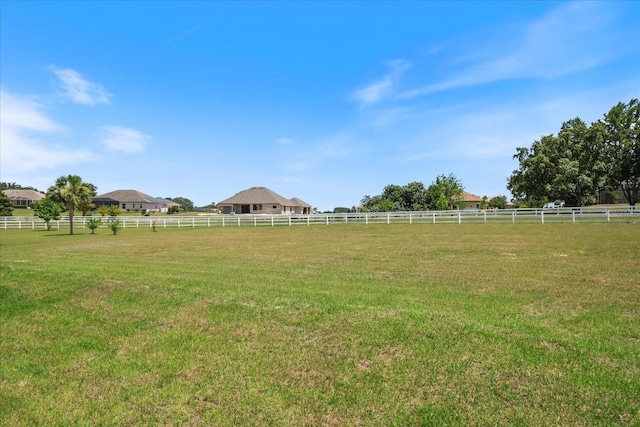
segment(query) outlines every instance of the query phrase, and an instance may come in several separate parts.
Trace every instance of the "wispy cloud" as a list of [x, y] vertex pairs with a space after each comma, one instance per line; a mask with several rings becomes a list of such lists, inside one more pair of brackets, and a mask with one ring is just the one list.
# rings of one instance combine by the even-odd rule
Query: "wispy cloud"
[[42, 140], [43, 136], [63, 131], [65, 128], [48, 117], [41, 102], [36, 99], [18, 95], [2, 90], [0, 94], [0, 138], [2, 142], [0, 146], [2, 175], [6, 179], [25, 173], [45, 168], [53, 168], [60, 165], [68, 165], [90, 160], [94, 157], [89, 151], [73, 149], [59, 145], [53, 145]]
[[89, 82], [78, 72], [72, 69], [61, 69], [51, 64], [48, 68], [55, 74], [59, 81], [62, 90], [65, 97], [69, 98], [73, 102], [85, 105], [93, 105], [103, 103], [110, 103], [111, 95], [101, 85]]
[[108, 150], [115, 151], [120, 151], [128, 153], [132, 153], [144, 151], [148, 142], [153, 138], [135, 129], [119, 126], [110, 125], [112, 126], [104, 126], [101, 128], [102, 134], [102, 143]]
[[[455, 71], [451, 72], [448, 78], [438, 82], [417, 87], [398, 94], [398, 98], [406, 99], [459, 87], [475, 85], [504, 80], [522, 78], [551, 78], [566, 75], [597, 66], [615, 57], [624, 49], [640, 50], [637, 45], [620, 40], [614, 31], [607, 31], [610, 23], [606, 13], [599, 11], [600, 5], [596, 3], [581, 2], [565, 4], [539, 19], [528, 24], [506, 37], [503, 35], [490, 43], [488, 48], [481, 46], [472, 54], [468, 51], [463, 54], [462, 62], [468, 64]], [[466, 45], [475, 47], [475, 41], [469, 41]]]
[[353, 98], [362, 105], [370, 105], [375, 104], [395, 93], [395, 87], [398, 81], [406, 71], [411, 67], [411, 63], [402, 59], [397, 59], [386, 62], [390, 71], [380, 79], [358, 90], [353, 93]]
[[294, 140], [290, 138], [282, 137], [284, 138], [279, 138], [275, 141], [277, 145], [281, 145], [283, 146], [288, 145], [292, 145], [294, 144]]
[[213, 22], [210, 20], [203, 23], [199, 24], [184, 31], [176, 35], [175, 35], [164, 41], [165, 44], [171, 43], [176, 41], [183, 37], [184, 37], [205, 27], [211, 24]]

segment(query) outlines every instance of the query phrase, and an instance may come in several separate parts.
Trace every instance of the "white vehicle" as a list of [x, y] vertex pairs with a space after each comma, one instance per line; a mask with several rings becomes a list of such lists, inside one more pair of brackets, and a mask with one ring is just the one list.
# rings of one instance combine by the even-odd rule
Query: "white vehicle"
[[564, 207], [565, 203], [566, 202], [559, 200], [555, 200], [557, 201], [546, 203], [543, 207], [544, 209], [559, 208], [560, 208]]

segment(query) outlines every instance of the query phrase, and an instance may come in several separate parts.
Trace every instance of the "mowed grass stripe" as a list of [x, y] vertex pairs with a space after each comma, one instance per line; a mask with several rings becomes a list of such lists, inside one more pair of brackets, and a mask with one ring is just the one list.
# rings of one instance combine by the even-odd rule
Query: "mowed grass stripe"
[[640, 310], [639, 228], [637, 224], [527, 224], [427, 225], [312, 226], [308, 227], [124, 230], [117, 235], [81, 233], [70, 237], [61, 231], [0, 230], [0, 417], [5, 425], [137, 425], [160, 424], [213, 425], [552, 425], [634, 425], [640, 423]]

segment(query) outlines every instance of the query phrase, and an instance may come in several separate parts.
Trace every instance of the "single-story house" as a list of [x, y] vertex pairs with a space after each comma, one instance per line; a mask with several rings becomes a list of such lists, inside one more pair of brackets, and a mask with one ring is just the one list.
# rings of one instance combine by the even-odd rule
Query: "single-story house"
[[288, 199], [265, 187], [253, 187], [242, 191], [216, 204], [224, 214], [310, 214], [312, 207], [307, 203], [297, 198]]
[[167, 212], [171, 206], [180, 206], [179, 204], [163, 198], [153, 197], [135, 190], [118, 190], [96, 196], [92, 200], [96, 207], [104, 205], [118, 205], [123, 211], [131, 211], [142, 210], [154, 212]]
[[11, 202], [14, 206], [21, 206], [30, 207], [35, 202], [42, 200], [46, 195], [35, 190], [27, 189], [8, 189], [3, 191], [3, 193], [8, 196]]
[[468, 209], [481, 209], [481, 205], [483, 200], [482, 198], [474, 194], [469, 193], [463, 190], [462, 201], [464, 205], [463, 208]]

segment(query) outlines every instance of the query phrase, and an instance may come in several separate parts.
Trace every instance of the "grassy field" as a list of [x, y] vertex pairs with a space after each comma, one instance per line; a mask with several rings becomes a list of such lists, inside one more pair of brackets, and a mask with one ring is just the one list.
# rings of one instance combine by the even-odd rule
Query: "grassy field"
[[65, 231], [0, 230], [0, 419], [3, 425], [349, 425], [540, 425], [603, 426], [640, 424], [640, 224], [463, 225], [375, 225], [196, 229], [124, 230], [115, 236], [103, 228], [95, 235], [81, 229], [72, 237]]

